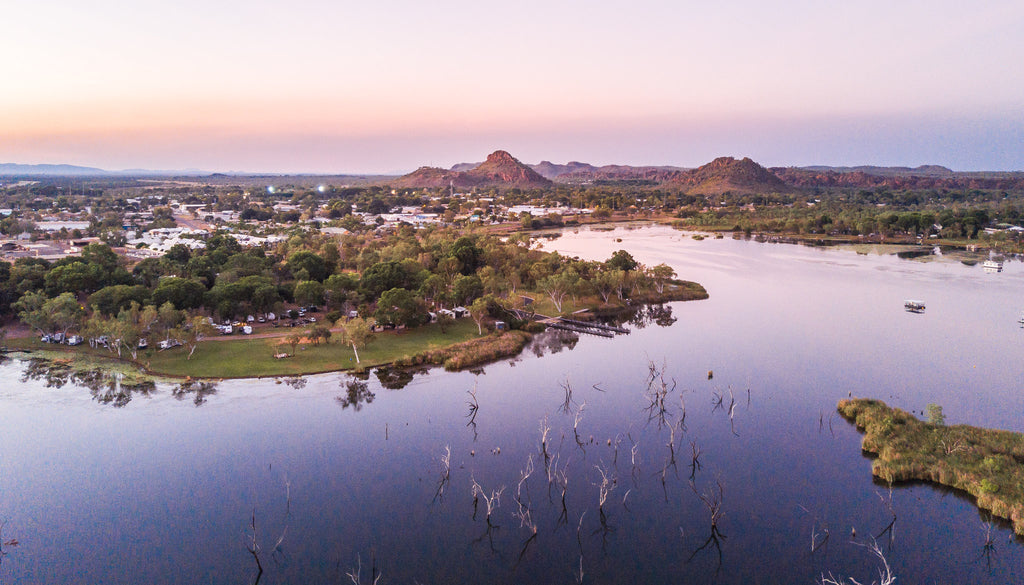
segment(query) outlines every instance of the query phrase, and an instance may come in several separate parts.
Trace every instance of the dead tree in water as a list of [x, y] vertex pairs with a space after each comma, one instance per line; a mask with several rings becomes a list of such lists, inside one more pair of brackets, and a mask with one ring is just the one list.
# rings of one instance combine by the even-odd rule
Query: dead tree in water
[[446, 445], [444, 454], [440, 457], [441, 472], [434, 498], [434, 502], [443, 498], [444, 491], [450, 481], [450, 468], [451, 450], [450, 445]]
[[665, 426], [668, 413], [667, 402], [667, 397], [676, 388], [676, 381], [672, 379], [671, 384], [666, 380], [665, 375], [666, 366], [664, 362], [660, 368], [651, 360], [648, 364], [649, 370], [648, 374], [647, 387], [644, 394], [649, 404], [644, 408], [648, 413], [648, 422], [657, 421], [659, 429]]
[[[881, 549], [875, 541], [871, 545], [857, 544], [866, 548], [875, 556], [880, 560], [882, 566], [878, 569], [879, 575], [879, 579], [876, 583], [879, 585], [891, 585], [895, 583], [896, 579]], [[860, 583], [852, 578], [846, 579], [839, 577], [838, 578], [829, 573], [828, 577], [822, 575], [819, 582], [822, 585], [860, 585]]]
[[[254, 506], [251, 516], [250, 526], [249, 527], [251, 534], [247, 535], [245, 546], [249, 553], [252, 555], [257, 566], [258, 571], [253, 585], [258, 585], [264, 571], [261, 558], [262, 550], [260, 545], [257, 530], [256, 513], [256, 509]], [[288, 520], [290, 517], [290, 482], [285, 478], [286, 503], [285, 520], [285, 524], [281, 534], [271, 549], [272, 556], [279, 551], [284, 540], [288, 529]]]
[[891, 519], [884, 529], [874, 536], [876, 540], [883, 535], [888, 534], [888, 547], [890, 552], [894, 543], [895, 535], [894, 530], [897, 518], [892, 499], [893, 495], [892, 482], [889, 483], [888, 498], [884, 497], [881, 493], [876, 493], [883, 504], [891, 516]]
[[474, 500], [474, 508], [475, 510], [479, 499], [483, 499], [486, 507], [486, 520], [488, 524], [491, 524], [490, 518], [494, 510], [496, 510], [500, 504], [500, 497], [506, 487], [503, 486], [497, 490], [492, 490], [489, 495], [475, 480], [471, 478], [472, 486], [472, 493]]
[[[361, 560], [358, 554], [356, 567], [346, 574], [350, 579], [354, 585], [362, 585], [360, 576], [361, 568]], [[371, 559], [371, 578], [369, 582], [370, 585], [378, 585], [382, 575], [377, 569], [375, 559]]]
[[469, 411], [467, 415], [468, 421], [466, 426], [471, 428], [473, 432], [475, 441], [477, 437], [476, 423], [475, 421], [479, 408], [479, 404], [476, 393], [477, 388], [475, 383], [474, 386], [471, 390], [467, 391], [471, 399], [467, 403], [469, 407]]
[[575, 414], [573, 428], [575, 441], [580, 450], [585, 452], [585, 442], [580, 437], [578, 433], [578, 427], [582, 419], [583, 412], [586, 405], [585, 399], [578, 407]]
[[561, 409], [564, 414], [569, 414], [571, 410], [573, 391], [567, 376], [565, 382], [559, 384], [563, 391], [563, 400], [560, 406]]
[[715, 485], [703, 492], [699, 492], [692, 480], [689, 485], [710, 513], [710, 535], [701, 546], [694, 550], [688, 559], [687, 563], [703, 550], [708, 547], [713, 545], [717, 553], [718, 561], [716, 572], [716, 577], [721, 568], [722, 560], [721, 540], [727, 537], [718, 530], [718, 523], [724, 515], [722, 508], [722, 502], [723, 490], [720, 481], [716, 481]]
[[701, 469], [702, 465], [699, 458], [702, 453], [701, 448], [695, 443], [697, 442], [690, 440], [691, 450], [691, 469], [690, 480], [692, 484], [696, 471]]

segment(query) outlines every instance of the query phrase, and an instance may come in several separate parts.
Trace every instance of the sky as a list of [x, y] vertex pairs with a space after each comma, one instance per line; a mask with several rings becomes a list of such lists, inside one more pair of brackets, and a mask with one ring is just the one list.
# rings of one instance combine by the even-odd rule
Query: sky
[[0, 162], [77, 164], [115, 170], [130, 168], [299, 173], [392, 173], [480, 160], [501, 148], [527, 162], [699, 166], [719, 156], [748, 156], [767, 166], [941, 164], [957, 170], [1024, 170], [1024, 1], [747, 1], [580, 1], [346, 0], [179, 0], [173, 3], [144, 0], [6, 0], [0, 36]]

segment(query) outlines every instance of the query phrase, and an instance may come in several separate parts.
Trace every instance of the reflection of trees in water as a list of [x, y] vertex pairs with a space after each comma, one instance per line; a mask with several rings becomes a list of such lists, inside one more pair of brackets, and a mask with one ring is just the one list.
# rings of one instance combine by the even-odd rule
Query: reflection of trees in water
[[351, 406], [355, 411], [360, 411], [364, 404], [372, 403], [376, 395], [370, 391], [367, 383], [359, 380], [349, 380], [342, 384], [345, 393], [335, 398], [340, 403], [345, 410]]
[[207, 401], [207, 397], [216, 393], [216, 384], [211, 382], [192, 380], [187, 380], [171, 390], [172, 394], [177, 400], [182, 400], [192, 394], [194, 404], [198, 407]]
[[108, 404], [121, 408], [130, 402], [134, 394], [149, 396], [156, 390], [155, 382], [148, 378], [96, 368], [80, 370], [73, 369], [69, 363], [41, 358], [31, 358], [21, 378], [22, 383], [31, 380], [44, 380], [47, 388], [61, 388], [70, 382], [88, 389], [93, 399], [102, 404]]
[[130, 377], [116, 373], [111, 373], [98, 369], [82, 372], [83, 376], [77, 376], [75, 381], [89, 388], [91, 394], [96, 401], [102, 404], [111, 404], [116, 407], [122, 407], [128, 404], [135, 394], [149, 396], [157, 389], [153, 380]]
[[291, 387], [295, 389], [300, 389], [305, 387], [307, 383], [307, 379], [301, 376], [293, 376], [284, 379], [285, 383]]
[[638, 329], [644, 328], [652, 324], [662, 327], [666, 327], [670, 326], [676, 322], [677, 318], [673, 316], [673, 310], [671, 306], [660, 304], [652, 304], [639, 307], [628, 317], [627, 322]]
[[383, 388], [391, 390], [400, 390], [410, 383], [414, 377], [415, 371], [409, 369], [388, 367], [378, 367], [374, 372], [381, 384]]
[[573, 349], [579, 340], [579, 336], [573, 332], [556, 329], [548, 329], [543, 332], [535, 335], [529, 346], [531, 351], [539, 358], [547, 353], [555, 354], [566, 348]]
[[44, 380], [46, 387], [53, 388], [61, 388], [68, 382], [71, 372], [70, 364], [63, 362], [56, 362], [42, 358], [30, 358], [24, 371], [21, 377], [21, 382], [24, 383], [30, 380]]

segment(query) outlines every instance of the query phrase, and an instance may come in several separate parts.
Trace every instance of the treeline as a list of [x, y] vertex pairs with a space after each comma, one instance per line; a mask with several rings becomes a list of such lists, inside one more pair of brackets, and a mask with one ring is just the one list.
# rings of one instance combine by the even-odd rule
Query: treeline
[[505, 240], [482, 233], [462, 234], [450, 229], [415, 230], [406, 227], [388, 235], [349, 235], [336, 239], [315, 233], [294, 236], [271, 250], [258, 247], [243, 249], [232, 236], [219, 232], [206, 239], [204, 248], [192, 249], [179, 243], [161, 257], [144, 260], [130, 267], [105, 244], [89, 244], [79, 256], [53, 261], [24, 257], [12, 263], [0, 263], [0, 311], [16, 317], [42, 334], [87, 332], [88, 336], [123, 340], [123, 349], [135, 353], [135, 341], [150, 333], [187, 342], [208, 333], [209, 317], [232, 320], [270, 312], [280, 313], [312, 305], [325, 307], [328, 324], [354, 314], [385, 326], [417, 327], [431, 320], [431, 313], [444, 308], [467, 307], [478, 325], [489, 316], [500, 316], [524, 294], [547, 298], [558, 312], [568, 297], [600, 297], [604, 303], [625, 303], [627, 299], [661, 294], [676, 275], [667, 265], [644, 267], [621, 249], [605, 262], [585, 261], [544, 252], [531, 245], [529, 236], [521, 233]]

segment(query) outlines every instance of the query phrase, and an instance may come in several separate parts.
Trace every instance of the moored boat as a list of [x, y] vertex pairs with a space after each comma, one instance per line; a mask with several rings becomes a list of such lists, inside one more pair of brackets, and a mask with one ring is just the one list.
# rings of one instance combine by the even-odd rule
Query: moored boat
[[986, 260], [983, 264], [983, 271], [993, 273], [1001, 272], [1003, 269], [1003, 261], [994, 260], [990, 259], [991, 260]]
[[910, 312], [921, 313], [925, 312], [925, 305], [924, 301], [916, 300], [906, 300], [904, 305], [906, 310]]

